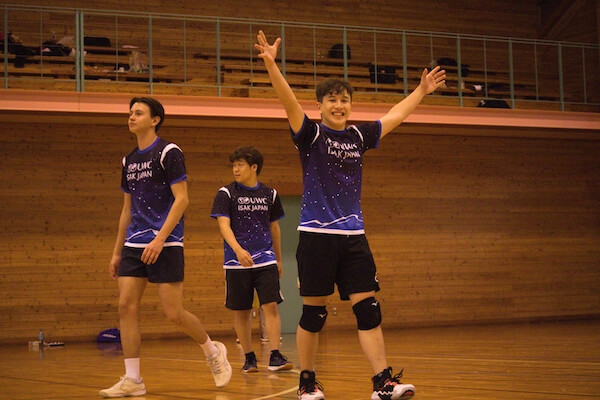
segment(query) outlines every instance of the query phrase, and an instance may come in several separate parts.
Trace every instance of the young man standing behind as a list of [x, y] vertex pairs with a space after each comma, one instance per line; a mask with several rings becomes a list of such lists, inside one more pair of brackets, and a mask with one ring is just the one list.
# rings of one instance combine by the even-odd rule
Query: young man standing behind
[[277, 191], [259, 182], [258, 178], [263, 164], [263, 157], [256, 148], [250, 146], [237, 148], [230, 156], [235, 181], [224, 187], [220, 188], [215, 198], [210, 217], [216, 218], [224, 241], [226, 280], [227, 284], [226, 307], [234, 311], [234, 326], [245, 355], [245, 361], [242, 371], [246, 373], [258, 371], [256, 355], [252, 349], [251, 334], [251, 312], [254, 294], [256, 289], [262, 311], [265, 315], [265, 323], [271, 351], [268, 369], [272, 371], [289, 370], [294, 366], [279, 351], [279, 341], [281, 326], [278, 304], [283, 301], [280, 290], [279, 280], [282, 272], [280, 229], [278, 220], [285, 216]]
[[360, 204], [363, 152], [378, 146], [381, 139], [404, 120], [416, 107], [425, 95], [432, 92], [444, 82], [445, 73], [437, 67], [428, 73], [424, 70], [418, 87], [407, 97], [377, 121], [356, 126], [347, 124], [352, 106], [352, 86], [343, 81], [328, 80], [317, 86], [317, 104], [321, 113], [321, 124], [309, 120], [275, 62], [281, 38], [270, 44], [261, 30], [255, 46], [264, 62], [274, 89], [287, 114], [293, 141], [299, 151], [303, 172], [303, 194], [299, 229], [300, 235], [297, 253], [300, 294], [303, 299], [303, 311], [297, 331], [297, 344], [301, 371], [298, 395], [301, 400], [324, 400], [321, 384], [316, 381], [314, 369], [318, 345], [318, 336], [327, 316], [326, 303], [336, 284], [342, 300], [349, 300], [357, 321], [359, 342], [372, 368], [373, 400], [411, 399], [416, 391], [414, 385], [400, 383], [401, 372], [392, 377], [392, 369], [387, 362], [381, 323], [380, 303], [374, 297], [379, 288], [375, 264], [364, 233], [364, 226]]
[[168, 319], [200, 345], [211, 369], [216, 386], [223, 387], [229, 382], [232, 372], [226, 357], [227, 351], [224, 344], [210, 339], [197, 317], [183, 308], [184, 255], [183, 250], [183, 214], [189, 203], [188, 196], [184, 155], [176, 144], [167, 142], [156, 135], [164, 120], [164, 108], [157, 100], [147, 97], [136, 97], [130, 101], [129, 129], [137, 138], [137, 148], [123, 158], [121, 187], [124, 192], [124, 201], [119, 221], [116, 241], [109, 267], [109, 275], [118, 281], [120, 328], [125, 367], [125, 375], [112, 387], [99, 391], [102, 397], [142, 396], [147, 392], [140, 374], [140, 356], [141, 336], [139, 322], [139, 310], [142, 297], [148, 282], [156, 283], [162, 307]]

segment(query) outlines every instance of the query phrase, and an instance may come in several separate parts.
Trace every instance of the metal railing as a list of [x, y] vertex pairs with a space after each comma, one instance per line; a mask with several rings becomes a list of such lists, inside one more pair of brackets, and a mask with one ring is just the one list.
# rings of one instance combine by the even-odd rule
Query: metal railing
[[[3, 42], [3, 89], [38, 86], [55, 90], [94, 91], [130, 91], [152, 93], [172, 93], [226, 96], [253, 96], [255, 92], [272, 90], [268, 84], [263, 64], [253, 47], [259, 28], [266, 32], [270, 40], [281, 37], [280, 60], [281, 69], [295, 91], [311, 93], [322, 78], [333, 77], [348, 80], [355, 86], [357, 95], [386, 100], [407, 95], [417, 85], [422, 68], [441, 64], [448, 72], [447, 86], [432, 96], [461, 106], [472, 105], [484, 99], [500, 100], [512, 108], [525, 103], [548, 103], [561, 110], [574, 106], [600, 106], [600, 83], [591, 71], [598, 70], [600, 49], [597, 44], [576, 43], [350, 26], [181, 15], [13, 5], [2, 5], [1, 16], [5, 34]], [[72, 49], [69, 55], [56, 55], [56, 43]], [[17, 36], [21, 38], [21, 48], [15, 40]]]

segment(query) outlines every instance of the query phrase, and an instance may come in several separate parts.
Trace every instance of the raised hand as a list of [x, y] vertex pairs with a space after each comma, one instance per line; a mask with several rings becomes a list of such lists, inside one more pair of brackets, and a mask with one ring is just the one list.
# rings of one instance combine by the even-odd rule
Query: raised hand
[[446, 74], [445, 71], [440, 69], [440, 66], [437, 66], [428, 72], [427, 68], [424, 69], [421, 78], [420, 85], [425, 91], [428, 94], [434, 91], [445, 83]]
[[272, 61], [274, 62], [277, 55], [277, 52], [281, 42], [281, 38], [277, 38], [273, 44], [269, 44], [265, 35], [263, 31], [259, 30], [257, 37], [257, 41], [258, 43], [253, 46], [261, 53], [257, 56], [265, 61]]

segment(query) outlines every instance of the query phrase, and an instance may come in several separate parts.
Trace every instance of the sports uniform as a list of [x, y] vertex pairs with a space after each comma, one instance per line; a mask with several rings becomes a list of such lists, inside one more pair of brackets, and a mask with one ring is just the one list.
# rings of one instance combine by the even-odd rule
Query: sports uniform
[[135, 149], [122, 159], [121, 189], [131, 195], [131, 222], [127, 229], [125, 242], [122, 252], [122, 259], [119, 268], [119, 276], [147, 277], [150, 282], [160, 283], [183, 281], [184, 275], [183, 241], [184, 235], [184, 222], [182, 217], [165, 242], [164, 248], [156, 262], [150, 266], [145, 265], [140, 259], [143, 250], [155, 237], [165, 220], [174, 201], [170, 185], [186, 179], [185, 159], [181, 150], [176, 144], [168, 142], [158, 137], [149, 147], [143, 150]]
[[360, 202], [362, 178], [362, 155], [368, 150], [377, 147], [381, 132], [381, 126], [379, 121], [357, 125], [352, 125], [342, 131], [337, 131], [311, 121], [305, 116], [302, 127], [298, 133], [291, 132], [293, 141], [299, 152], [303, 173], [303, 192], [299, 227], [300, 239], [297, 252], [301, 296], [324, 296], [334, 293], [334, 282], [338, 287], [342, 299], [348, 300], [348, 294], [379, 290], [376, 274], [375, 264], [364, 233], [364, 226]]
[[228, 185], [220, 188], [215, 198], [211, 212], [211, 218], [226, 217], [230, 219], [231, 228], [239, 245], [251, 255], [254, 265], [247, 267], [241, 265], [230, 245], [224, 240], [224, 261], [223, 266], [226, 271], [227, 286], [226, 307], [235, 310], [251, 309], [255, 286], [259, 297], [260, 304], [284, 301], [279, 289], [279, 276], [270, 228], [271, 223], [284, 217], [284, 212], [277, 191], [259, 182], [255, 187], [250, 188], [236, 182], [232, 182]]

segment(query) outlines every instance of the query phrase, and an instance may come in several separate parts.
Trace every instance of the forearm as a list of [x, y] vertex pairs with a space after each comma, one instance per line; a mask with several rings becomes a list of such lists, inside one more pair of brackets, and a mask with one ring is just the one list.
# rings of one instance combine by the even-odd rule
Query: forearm
[[123, 193], [123, 203], [119, 220], [116, 241], [113, 250], [113, 257], [116, 256], [120, 257], [123, 246], [126, 239], [126, 235], [127, 229], [131, 221], [131, 195], [128, 193]]
[[116, 239], [113, 251], [113, 255], [120, 256], [125, 240], [127, 228], [129, 225], [131, 220], [131, 216], [130, 211], [123, 210], [120, 215]]
[[157, 234], [155, 238], [165, 242], [175, 227], [179, 222], [183, 216], [185, 211], [189, 205], [189, 201], [187, 197], [180, 196], [182, 197], [176, 197], [171, 207], [163, 225]]
[[282, 259], [281, 242], [281, 232], [279, 224], [276, 222], [272, 223], [271, 224], [270, 229], [272, 238], [273, 248], [278, 263], [281, 263]]
[[234, 233], [229, 225], [229, 221], [223, 221], [219, 220], [219, 226], [220, 232], [225, 242], [236, 252], [243, 248], [241, 246], [235, 237]]
[[427, 94], [420, 84], [410, 95], [390, 109], [390, 110], [385, 116], [381, 118], [382, 126], [382, 136], [386, 134], [404, 121], [405, 118], [413, 112], [425, 96]]
[[284, 107], [291, 127], [295, 132], [299, 131], [304, 120], [304, 112], [296, 97], [288, 83], [284, 77], [275, 61], [265, 59], [265, 63], [270, 79], [272, 85], [278, 98]]

